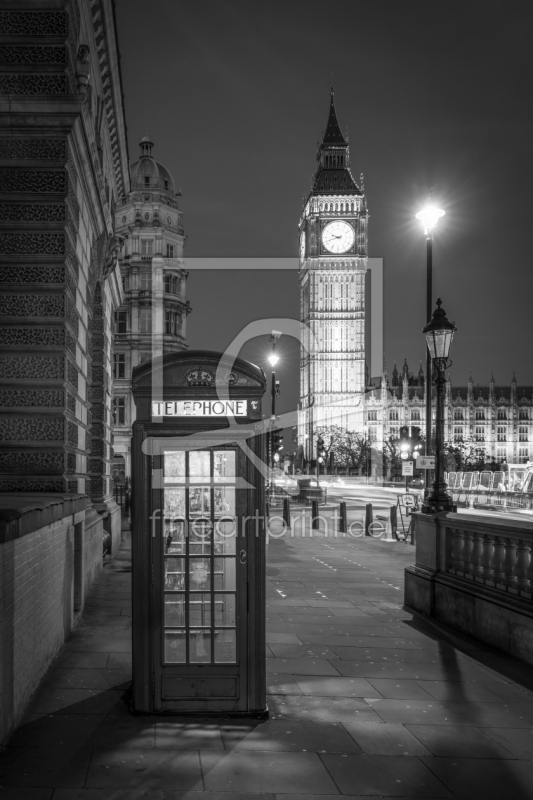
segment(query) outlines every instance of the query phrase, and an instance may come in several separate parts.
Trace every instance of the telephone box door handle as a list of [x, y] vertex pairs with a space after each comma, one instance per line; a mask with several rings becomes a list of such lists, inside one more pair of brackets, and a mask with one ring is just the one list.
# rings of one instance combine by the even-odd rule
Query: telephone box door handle
[[242, 564], [246, 564], [247, 560], [247, 554], [245, 550], [244, 549], [240, 551], [240, 563]]

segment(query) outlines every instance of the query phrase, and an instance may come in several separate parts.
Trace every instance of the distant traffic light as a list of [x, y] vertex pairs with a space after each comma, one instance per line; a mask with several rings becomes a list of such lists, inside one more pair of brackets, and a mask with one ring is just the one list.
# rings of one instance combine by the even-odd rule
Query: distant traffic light
[[409, 426], [402, 426], [400, 429], [400, 456], [402, 460], [407, 460], [409, 457], [411, 448], [411, 444], [409, 434]]
[[412, 453], [414, 458], [417, 458], [421, 453], [424, 445], [420, 434], [420, 428], [415, 426], [411, 426], [411, 432], [410, 441]]
[[321, 463], [323, 462], [326, 456], [326, 452], [324, 448], [324, 440], [320, 437], [319, 437], [316, 444], [317, 450], [317, 460]]
[[271, 441], [272, 453], [274, 461], [279, 461], [280, 457], [279, 452], [283, 447], [282, 441], [283, 441], [283, 430], [275, 430], [271, 432]]

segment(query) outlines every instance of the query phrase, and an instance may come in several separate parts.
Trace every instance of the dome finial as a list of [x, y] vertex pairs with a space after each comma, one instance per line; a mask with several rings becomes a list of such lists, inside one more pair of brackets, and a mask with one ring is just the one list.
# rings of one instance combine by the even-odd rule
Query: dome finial
[[140, 141], [141, 152], [142, 156], [151, 156], [151, 152], [153, 145], [151, 138], [146, 133]]

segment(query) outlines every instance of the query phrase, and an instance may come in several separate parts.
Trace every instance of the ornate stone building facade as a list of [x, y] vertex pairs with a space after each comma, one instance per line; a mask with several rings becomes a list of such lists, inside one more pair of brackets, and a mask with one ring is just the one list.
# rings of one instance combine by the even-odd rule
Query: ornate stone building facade
[[300, 320], [304, 323], [300, 370], [300, 397], [298, 437], [305, 459], [314, 459], [316, 428], [335, 424], [346, 428], [360, 430], [363, 425], [363, 402], [366, 382], [365, 367], [365, 276], [367, 268], [367, 232], [368, 214], [362, 178], [358, 186], [351, 174], [348, 139], [340, 130], [332, 91], [327, 125], [317, 153], [318, 164], [311, 191], [305, 202], [299, 225], [300, 235]]
[[120, 253], [120, 268], [125, 297], [125, 302], [116, 313], [116, 325], [114, 359], [114, 468], [117, 475], [131, 476], [131, 427], [135, 419], [135, 406], [132, 395], [131, 375], [134, 367], [158, 355], [186, 348], [186, 317], [190, 310], [186, 297], [187, 274], [183, 265], [185, 238], [181, 210], [176, 199], [181, 193], [176, 189], [172, 175], [152, 155], [153, 143], [146, 135], [140, 143], [141, 153], [139, 160], [131, 165], [131, 192], [122, 199], [115, 212], [117, 232], [123, 241]]
[[[445, 404], [445, 436], [448, 441], [469, 440], [485, 448], [488, 457], [500, 464], [504, 459], [509, 463], [524, 463], [533, 459], [533, 386], [518, 385], [515, 376], [507, 386], [496, 385], [493, 376], [487, 385], [476, 384], [471, 377], [466, 386], [453, 387], [451, 380], [447, 381]], [[420, 427], [423, 434], [425, 427], [425, 398], [424, 373], [421, 366], [416, 374], [410, 373], [406, 360], [400, 372], [394, 364], [391, 381], [384, 375], [380, 387], [367, 389], [364, 407], [365, 427], [369, 435], [378, 443], [391, 436], [395, 438], [399, 436], [399, 428], [405, 425]]]
[[128, 163], [113, 0], [19, 0], [0, 3], [0, 222], [0, 271], [2, 286], [0, 336], [0, 507], [0, 539], [2, 574], [2, 687], [7, 704], [0, 716], [0, 739], [13, 725], [67, 633], [102, 562], [102, 534], [104, 524], [116, 545], [120, 537], [120, 511], [111, 498], [111, 453], [112, 331], [115, 309], [124, 301], [114, 231], [114, 208], [129, 191]]

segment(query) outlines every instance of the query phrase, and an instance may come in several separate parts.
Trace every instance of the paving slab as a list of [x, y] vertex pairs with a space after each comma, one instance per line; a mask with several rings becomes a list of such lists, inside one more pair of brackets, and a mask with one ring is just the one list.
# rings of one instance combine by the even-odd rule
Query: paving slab
[[322, 758], [330, 773], [343, 794], [390, 796], [435, 797], [453, 797], [452, 793], [426, 764], [433, 759], [421, 759], [417, 757], [368, 755], [344, 755], [325, 754]]

